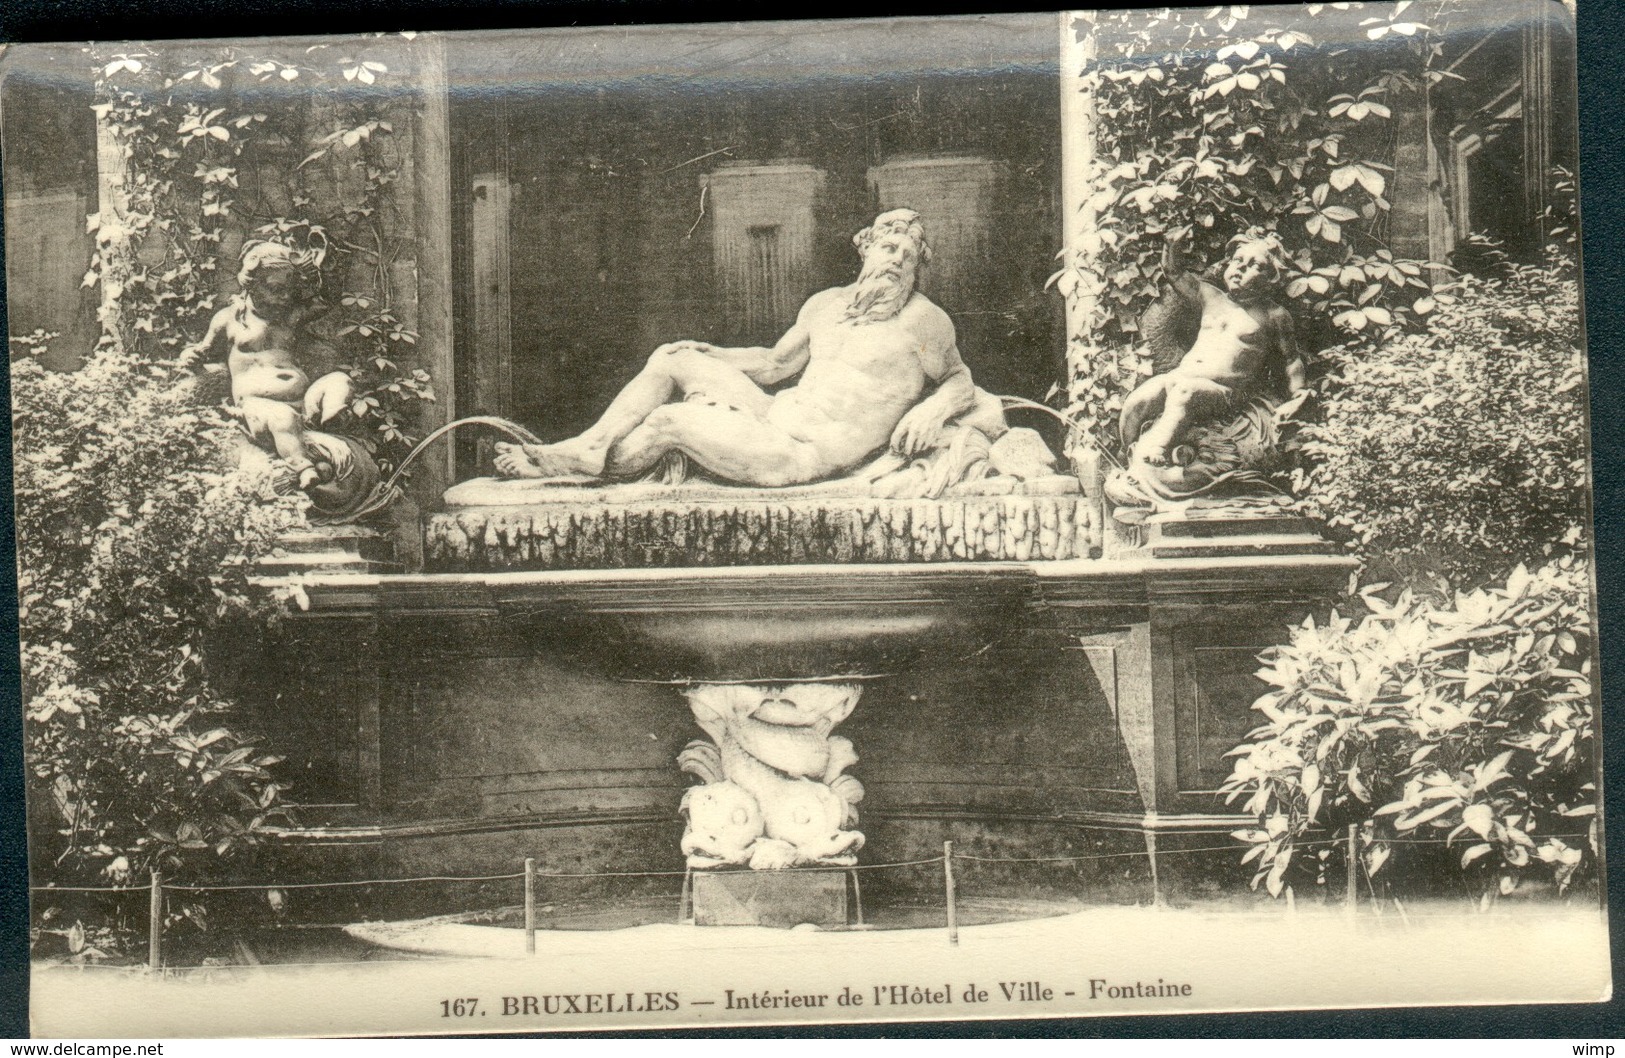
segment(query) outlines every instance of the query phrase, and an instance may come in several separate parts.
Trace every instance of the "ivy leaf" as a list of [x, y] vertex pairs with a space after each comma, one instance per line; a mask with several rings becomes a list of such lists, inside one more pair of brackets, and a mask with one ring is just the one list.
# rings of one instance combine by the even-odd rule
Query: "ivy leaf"
[[1369, 166], [1358, 162], [1354, 167], [1358, 181], [1367, 192], [1375, 198], [1380, 198], [1386, 187], [1386, 181], [1382, 174]]

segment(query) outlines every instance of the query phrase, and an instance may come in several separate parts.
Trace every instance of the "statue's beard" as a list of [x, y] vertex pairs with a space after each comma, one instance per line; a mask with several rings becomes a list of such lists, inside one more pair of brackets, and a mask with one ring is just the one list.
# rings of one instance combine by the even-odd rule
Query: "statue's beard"
[[908, 300], [912, 293], [912, 284], [907, 282], [898, 274], [865, 270], [854, 286], [842, 320], [863, 323], [884, 321], [894, 317]]

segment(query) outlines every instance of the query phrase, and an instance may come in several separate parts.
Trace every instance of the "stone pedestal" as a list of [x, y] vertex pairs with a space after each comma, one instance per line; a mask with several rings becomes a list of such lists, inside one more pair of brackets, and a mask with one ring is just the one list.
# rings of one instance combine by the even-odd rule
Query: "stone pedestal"
[[678, 758], [680, 768], [703, 781], [686, 792], [680, 805], [688, 823], [681, 845], [689, 867], [700, 870], [738, 865], [766, 872], [805, 865], [851, 866], [865, 836], [854, 828], [864, 787], [844, 771], [858, 760], [849, 740], [830, 733], [855, 707], [862, 688], [853, 682], [807, 682], [788, 684], [702, 684], [683, 691], [698, 723], [712, 740], [692, 740]]
[[977, 484], [1008, 491], [999, 495], [951, 495], [936, 499], [897, 499], [831, 494], [831, 483], [764, 490], [691, 482], [671, 487], [650, 482], [571, 486], [524, 480], [474, 479], [447, 490], [444, 510], [426, 515], [423, 530], [425, 572], [476, 572], [718, 567], [817, 564], [933, 563], [1064, 560], [1099, 555], [1102, 537], [1098, 503], [1079, 495], [1076, 480], [1056, 475], [1014, 487], [1007, 478]]
[[1084, 813], [1091, 821], [1136, 826], [1144, 833], [1156, 894], [1160, 835], [1169, 831], [1226, 833], [1245, 821], [1219, 791], [1232, 766], [1226, 755], [1259, 721], [1251, 705], [1268, 687], [1256, 678], [1260, 651], [1287, 638], [1288, 629], [1337, 593], [1358, 564], [1283, 504], [1206, 503], [1155, 513], [1110, 539], [1119, 546], [1107, 554], [1128, 572], [1117, 581], [1080, 569], [1045, 578], [1044, 596], [1060, 627], [1077, 635], [1090, 678], [1107, 692], [1135, 779], [1134, 796]]
[[1154, 515], [1144, 523], [1145, 548], [1154, 559], [1242, 559], [1250, 557], [1283, 556], [1338, 555], [1342, 550], [1321, 536], [1308, 519], [1269, 508], [1257, 510], [1209, 509], [1197, 508], [1180, 514]]
[[697, 872], [692, 877], [693, 920], [700, 926], [730, 926], [749, 925], [785, 928], [808, 924], [826, 928], [848, 926], [847, 873], [833, 870], [730, 870]]
[[275, 552], [258, 560], [258, 567], [268, 575], [294, 575], [316, 573], [370, 573], [399, 572], [401, 568], [393, 541], [383, 529], [356, 525], [332, 525], [290, 531], [277, 539]]

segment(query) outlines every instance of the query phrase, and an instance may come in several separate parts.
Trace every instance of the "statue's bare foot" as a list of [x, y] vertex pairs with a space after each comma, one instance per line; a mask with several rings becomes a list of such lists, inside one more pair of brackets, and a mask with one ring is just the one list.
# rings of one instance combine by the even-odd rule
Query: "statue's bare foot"
[[567, 441], [548, 445], [527, 445], [498, 442], [494, 465], [501, 476], [529, 478], [584, 478], [601, 476], [603, 463], [594, 466], [591, 459], [579, 453]]
[[526, 456], [521, 445], [502, 442], [498, 442], [495, 446], [497, 453], [494, 458], [494, 466], [499, 476], [511, 478], [535, 478], [544, 476], [542, 470]]

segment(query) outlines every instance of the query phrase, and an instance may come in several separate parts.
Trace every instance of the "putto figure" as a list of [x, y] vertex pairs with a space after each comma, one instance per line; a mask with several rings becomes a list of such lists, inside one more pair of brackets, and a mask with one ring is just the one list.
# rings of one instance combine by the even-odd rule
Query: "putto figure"
[[372, 491], [379, 475], [370, 454], [359, 441], [313, 429], [330, 423], [348, 407], [353, 397], [353, 380], [343, 371], [328, 371], [312, 382], [308, 373], [316, 363], [336, 361], [336, 352], [308, 331], [308, 324], [324, 310], [319, 298], [321, 250], [297, 250], [275, 241], [251, 240], [242, 249], [238, 276], [241, 292], [214, 316], [203, 338], [180, 353], [179, 366], [216, 365], [223, 360], [230, 376], [233, 409], [257, 448], [282, 460], [276, 478], [279, 491], [304, 490], [321, 510], [342, 511]]
[[[498, 444], [495, 465], [500, 474], [511, 477], [631, 478], [646, 472], [670, 452], [680, 452], [710, 474], [727, 481], [751, 486], [785, 486], [821, 481], [845, 473], [887, 447], [901, 456], [916, 456], [936, 446], [947, 422], [972, 408], [977, 394], [956, 344], [954, 327], [946, 313], [915, 288], [918, 270], [931, 256], [918, 213], [900, 208], [881, 214], [853, 240], [864, 262], [856, 283], [815, 293], [803, 306], [793, 327], [772, 347], [725, 348], [698, 341], [677, 341], [659, 347], [592, 428], [574, 438], [546, 445]], [[765, 389], [800, 375], [795, 384], [770, 395]]]
[[1131, 521], [1162, 505], [1207, 496], [1230, 498], [1271, 491], [1259, 470], [1278, 451], [1280, 423], [1300, 405], [1306, 393], [1305, 365], [1290, 313], [1272, 298], [1282, 265], [1280, 245], [1272, 236], [1245, 235], [1233, 240], [1231, 255], [1222, 268], [1222, 287], [1186, 271], [1182, 238], [1169, 237], [1163, 265], [1172, 286], [1145, 314], [1140, 327], [1160, 371], [1127, 396], [1118, 425], [1127, 463], [1106, 481], [1106, 495], [1118, 505], [1118, 518]]
[[1121, 437], [1132, 455], [1155, 467], [1176, 463], [1176, 449], [1188, 428], [1204, 421], [1233, 418], [1253, 399], [1284, 396], [1270, 391], [1282, 378], [1293, 397], [1305, 387], [1305, 368], [1290, 314], [1270, 297], [1280, 273], [1279, 244], [1267, 237], [1238, 238], [1223, 271], [1224, 290], [1185, 271], [1182, 239], [1171, 237], [1165, 247], [1164, 268], [1177, 296], [1191, 306], [1187, 314], [1199, 321], [1198, 331], [1173, 369], [1149, 379], [1127, 397], [1120, 418]]

